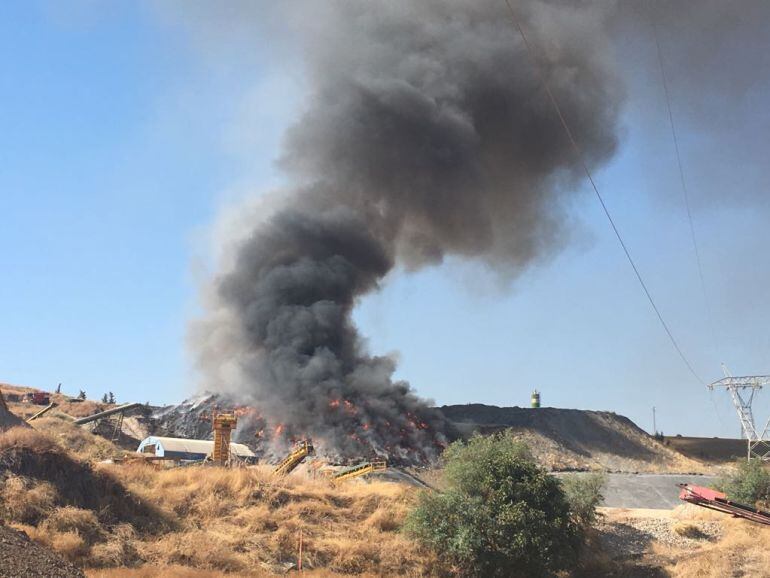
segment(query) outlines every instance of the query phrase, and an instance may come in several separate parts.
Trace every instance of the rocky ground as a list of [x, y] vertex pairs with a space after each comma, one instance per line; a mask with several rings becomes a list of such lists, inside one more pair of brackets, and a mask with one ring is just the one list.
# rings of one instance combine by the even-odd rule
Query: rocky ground
[[15, 577], [64, 578], [73, 578], [84, 577], [83, 572], [50, 550], [30, 540], [26, 534], [6, 526], [0, 520], [0, 576]]
[[693, 578], [697, 577], [724, 578], [770, 578], [770, 555], [766, 547], [770, 528], [745, 520], [735, 518], [687, 504], [668, 510], [608, 508], [601, 509], [602, 517], [596, 529], [600, 551], [606, 555], [598, 575], [611, 576]]

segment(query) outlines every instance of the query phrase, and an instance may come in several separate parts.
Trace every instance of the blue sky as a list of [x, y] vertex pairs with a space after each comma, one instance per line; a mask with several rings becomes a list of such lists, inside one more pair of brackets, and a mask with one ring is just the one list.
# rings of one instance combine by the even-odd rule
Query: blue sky
[[[223, 207], [247, 194], [258, 194], [281, 180], [272, 163], [279, 151], [282, 129], [292, 121], [302, 96], [301, 74], [274, 58], [273, 47], [259, 42], [249, 51], [237, 42], [210, 51], [170, 14], [143, 3], [50, 3], [11, 1], [0, 6], [0, 381], [52, 389], [60, 381], [67, 392], [85, 389], [92, 398], [112, 390], [119, 399], [171, 404], [194, 392], [198, 382], [185, 343], [187, 321], [197, 313], [197, 286], [210, 257], [209, 230]], [[397, 352], [400, 358], [398, 376], [438, 403], [526, 404], [532, 387], [541, 390], [545, 405], [617, 411], [651, 430], [651, 406], [658, 408], [658, 425], [665, 433], [734, 436], [740, 429], [724, 392], [710, 396], [681, 363], [650, 309], [594, 197], [586, 190], [570, 209], [579, 225], [574, 244], [504, 288], [476, 265], [456, 262], [412, 274], [394, 273], [379, 294], [367, 296], [355, 315], [374, 353]], [[615, 160], [597, 174], [598, 183], [666, 319], [697, 370], [707, 382], [720, 377], [719, 361], [724, 361], [737, 373], [770, 373], [767, 294], [768, 267], [767, 193], [740, 195], [765, 183], [764, 174], [752, 175], [752, 162], [765, 142], [748, 132], [747, 152], [735, 150], [725, 165], [710, 137], [684, 122], [682, 142], [713, 322], [709, 322], [695, 266], [657, 70], [643, 68], [630, 82], [631, 94], [624, 116], [623, 144]], [[755, 412], [759, 422], [770, 416], [770, 404], [761, 398]]]

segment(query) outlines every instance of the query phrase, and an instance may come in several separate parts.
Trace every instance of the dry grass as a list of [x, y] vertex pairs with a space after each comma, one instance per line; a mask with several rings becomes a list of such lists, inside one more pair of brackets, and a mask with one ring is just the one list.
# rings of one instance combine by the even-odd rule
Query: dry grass
[[228, 575], [220, 572], [213, 572], [209, 570], [199, 570], [183, 566], [175, 565], [152, 566], [148, 565], [137, 569], [121, 569], [93, 570], [85, 572], [88, 578], [221, 578]]
[[[226, 469], [212, 467], [160, 468], [142, 462], [92, 467], [66, 456], [58, 442], [38, 432], [13, 430], [0, 436], [0, 448], [14, 448], [4, 459], [20, 470], [7, 479], [0, 492], [3, 510], [14, 525], [77, 564], [93, 570], [92, 576], [120, 576], [105, 569], [121, 567], [144, 568], [142, 576], [215, 576], [221, 573], [249, 576], [282, 573], [297, 562], [300, 532], [303, 540], [303, 567], [319, 576], [340, 574], [421, 576], [428, 574], [429, 561], [398, 531], [415, 495], [413, 489], [389, 482], [349, 483], [333, 488], [327, 480], [312, 480], [297, 474], [281, 479], [273, 478], [268, 468]], [[162, 522], [153, 529], [143, 522], [152, 510]], [[81, 495], [86, 492], [103, 496], [87, 501]], [[184, 568], [194, 568], [206, 573], [187, 572]]]
[[674, 578], [719, 578], [728, 577], [765, 578], [770, 576], [770, 551], [766, 548], [770, 540], [770, 527], [766, 527], [744, 520], [734, 519], [723, 515], [724, 537], [715, 543], [677, 557], [675, 561], [669, 564], [666, 569]]
[[57, 492], [51, 484], [46, 482], [37, 482], [18, 476], [8, 476], [0, 490], [0, 506], [2, 506], [2, 518], [30, 524], [36, 523], [52, 509], [57, 497]]
[[680, 521], [673, 524], [672, 528], [673, 532], [682, 537], [693, 539], [701, 539], [705, 536], [702, 530], [696, 525], [692, 523]]
[[32, 451], [37, 454], [52, 453], [60, 453], [60, 448], [52, 438], [25, 427], [16, 427], [3, 432], [0, 436], [0, 452], [21, 448]]
[[72, 418], [57, 411], [55, 411], [30, 423], [34, 429], [50, 435], [63, 447], [80, 459], [86, 461], [98, 461], [122, 456], [125, 452], [103, 437], [93, 434], [88, 430], [74, 424]]
[[185, 521], [184, 529], [137, 547], [151, 563], [163, 561], [220, 571], [241, 572], [254, 567], [278, 568], [296, 562], [301, 530], [303, 538], [303, 560], [306, 568], [321, 567], [344, 573], [360, 573], [371, 572], [388, 575], [421, 575], [423, 571], [413, 545], [396, 533], [411, 503], [413, 491], [388, 482], [354, 483], [334, 489], [325, 481], [291, 477], [276, 480], [265, 470], [258, 468], [227, 470], [212, 468], [184, 468], [160, 471], [141, 464], [109, 467], [123, 470], [121, 477], [133, 491], [147, 499], [163, 496], [161, 505], [168, 513]]

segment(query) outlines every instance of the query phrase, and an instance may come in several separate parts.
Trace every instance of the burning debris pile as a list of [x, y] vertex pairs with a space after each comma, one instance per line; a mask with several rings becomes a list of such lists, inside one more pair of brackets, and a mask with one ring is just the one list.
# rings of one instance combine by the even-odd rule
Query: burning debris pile
[[[194, 439], [212, 439], [212, 416], [224, 412], [231, 413], [238, 417], [238, 424], [233, 436], [233, 441], [247, 445], [261, 458], [267, 461], [275, 461], [284, 455], [295, 442], [312, 437], [295, 426], [271, 420], [260, 413], [257, 408], [240, 404], [231, 396], [207, 393], [184, 401], [178, 405], [160, 408], [152, 416], [153, 434]], [[405, 413], [401, 419], [391, 424], [391, 432], [375, 432], [353, 403], [348, 400], [331, 400], [328, 410], [330, 414], [339, 413], [339, 417], [348, 423], [350, 452], [340, 452], [335, 445], [322, 438], [314, 437], [314, 443], [320, 445], [319, 456], [333, 463], [345, 463], [352, 459], [371, 458], [386, 458], [392, 463], [402, 465], [421, 465], [430, 462], [443, 447], [445, 439], [441, 432], [445, 429], [439, 413], [431, 408], [425, 408], [421, 417], [411, 412]], [[378, 441], [385, 437], [401, 438], [402, 442], [393, 446], [379, 445]], [[423, 440], [432, 436], [435, 446], [429, 451], [423, 451]], [[436, 429], [435, 423], [439, 423], [442, 430]]]
[[[256, 432], [269, 452], [281, 450], [292, 438], [311, 437], [321, 455], [351, 457], [372, 454], [409, 462], [434, 459], [445, 440], [445, 420], [414, 394], [407, 383], [394, 380], [395, 360], [370, 354], [351, 317], [355, 304], [400, 266], [409, 270], [440, 264], [448, 256], [480, 260], [511, 277], [561, 247], [568, 238], [565, 195], [577, 189], [583, 174], [520, 39], [513, 33], [503, 5], [462, 0], [397, 1], [364, 4], [350, 0], [331, 3], [301, 3], [300, 37], [306, 48], [310, 94], [302, 117], [288, 132], [281, 162], [287, 176], [287, 189], [264, 199], [243, 233], [233, 241], [205, 293], [206, 315], [195, 323], [190, 333], [207, 389], [216, 391], [237, 406], [259, 408], [241, 419], [237, 440], [248, 443]], [[606, 55], [604, 3], [569, 4], [560, 1], [534, 0], [518, 4], [519, 15], [535, 42], [546, 46], [541, 66], [581, 142], [586, 161], [593, 165], [608, 159], [616, 148], [615, 130], [622, 93]], [[211, 425], [195, 424], [193, 416], [209, 402], [191, 402], [188, 418], [171, 409], [164, 419], [180, 425], [175, 434], [198, 436]]]

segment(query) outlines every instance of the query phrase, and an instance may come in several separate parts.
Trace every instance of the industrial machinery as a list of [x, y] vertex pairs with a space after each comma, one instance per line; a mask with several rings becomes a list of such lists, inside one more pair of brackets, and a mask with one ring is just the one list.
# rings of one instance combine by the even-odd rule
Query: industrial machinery
[[49, 411], [59, 405], [55, 402], [51, 402], [51, 403], [27, 419], [27, 423], [31, 422], [43, 416]]
[[230, 445], [231, 433], [237, 423], [237, 417], [232, 414], [219, 414], [214, 416], [213, 420], [214, 436], [214, 444], [212, 454], [212, 460], [215, 464], [224, 465], [228, 464], [230, 460]]
[[108, 421], [112, 416], [116, 416], [115, 424], [111, 439], [114, 441], [120, 439], [122, 432], [123, 419], [126, 413], [143, 407], [142, 403], [129, 403], [78, 419], [74, 421], [74, 425], [84, 425], [92, 422], [95, 429], [101, 421]]
[[756, 508], [728, 500], [726, 494], [709, 488], [688, 484], [677, 484], [681, 489], [679, 498], [684, 501], [703, 507], [753, 521], [761, 524], [770, 525], [770, 513]]
[[332, 475], [332, 482], [336, 483], [342, 481], [365, 475], [373, 472], [387, 469], [387, 462], [384, 460], [376, 460], [378, 461], [367, 462], [363, 462], [354, 466], [338, 471]]
[[276, 467], [273, 473], [280, 476], [286, 475], [296, 468], [306, 457], [314, 454], [314, 448], [312, 442], [309, 440], [302, 440], [297, 442], [292, 450]]
[[50, 404], [50, 395], [45, 392], [41, 392], [32, 392], [24, 393], [22, 397], [22, 403], [28, 403], [38, 405], [46, 405]]

